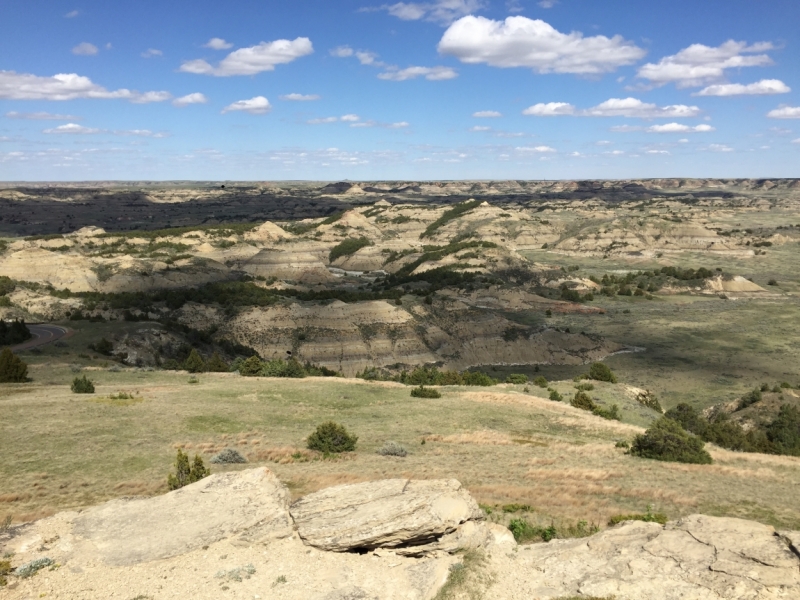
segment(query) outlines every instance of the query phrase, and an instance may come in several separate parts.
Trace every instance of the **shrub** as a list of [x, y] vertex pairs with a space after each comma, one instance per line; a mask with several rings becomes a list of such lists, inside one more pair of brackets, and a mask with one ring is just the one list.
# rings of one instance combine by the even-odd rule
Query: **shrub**
[[21, 566], [14, 570], [14, 575], [23, 579], [32, 577], [35, 574], [41, 569], [55, 565], [54, 561], [48, 557], [44, 557], [35, 559]]
[[524, 384], [528, 383], [528, 376], [524, 374], [509, 374], [506, 378], [506, 383], [515, 384]]
[[84, 374], [82, 377], [75, 377], [71, 385], [71, 389], [73, 393], [95, 393], [95, 387], [92, 381], [88, 379]]
[[17, 383], [27, 381], [28, 365], [17, 356], [8, 348], [4, 348], [0, 353], [0, 383]]
[[113, 343], [108, 340], [103, 338], [96, 343], [87, 345], [90, 349], [100, 354], [108, 356], [112, 354], [113, 348]]
[[195, 482], [209, 475], [210, 471], [204, 465], [201, 457], [196, 454], [193, 462], [191, 465], [187, 454], [183, 453], [181, 449], [178, 449], [175, 466], [176, 470], [175, 474], [169, 474], [167, 483], [170, 490], [175, 490]]
[[508, 527], [517, 542], [522, 543], [527, 541], [540, 540], [547, 542], [557, 537], [557, 530], [553, 524], [546, 528], [532, 525], [526, 520], [521, 518], [515, 518], [510, 521]]
[[214, 352], [206, 363], [205, 367], [208, 372], [227, 372], [231, 369], [227, 362], [224, 361], [217, 352]]
[[406, 457], [408, 453], [404, 447], [394, 441], [390, 441], [385, 443], [383, 447], [378, 450], [378, 454], [383, 456], [387, 456]]
[[542, 376], [537, 376], [533, 381], [534, 384], [541, 388], [547, 388], [548, 384], [548, 382], [546, 378]]
[[[24, 320], [15, 320], [7, 324], [4, 320], [0, 319], [0, 346], [9, 346], [18, 344], [27, 341], [33, 337], [29, 330], [25, 324]], [[5, 305], [10, 306], [10, 301]]]
[[596, 407], [592, 412], [596, 415], [609, 420], [620, 420], [619, 409], [617, 404], [613, 404], [607, 409], [600, 407]]
[[769, 391], [762, 388], [763, 389], [755, 389], [744, 396], [740, 400], [737, 406], [737, 411], [745, 408], [762, 400], [762, 391]]
[[462, 374], [463, 384], [469, 386], [491, 386], [496, 385], [497, 381], [484, 373], [467, 371]]
[[261, 360], [257, 355], [254, 355], [241, 363], [239, 367], [239, 371], [242, 376], [259, 376], [262, 370], [263, 364]]
[[592, 412], [597, 409], [597, 405], [593, 401], [589, 395], [581, 391], [577, 391], [574, 396], [570, 403], [573, 407]]
[[596, 362], [591, 365], [588, 375], [590, 379], [613, 383], [617, 383], [617, 378], [608, 366], [601, 362]]
[[441, 393], [437, 390], [433, 388], [427, 388], [422, 385], [421, 386], [411, 389], [411, 397], [424, 398], [441, 398]]
[[201, 373], [206, 371], [206, 364], [202, 356], [198, 353], [196, 349], [192, 348], [191, 352], [185, 361], [183, 366], [185, 370], [191, 373]]
[[549, 399], [553, 401], [559, 401], [557, 402], [563, 401], [563, 396], [556, 390], [551, 390], [549, 395]]
[[295, 358], [291, 358], [287, 361], [283, 361], [282, 359], [272, 360], [263, 363], [260, 375], [267, 377], [303, 378], [307, 375], [302, 365]]
[[226, 448], [211, 458], [209, 462], [216, 464], [240, 464], [248, 462], [236, 449]]
[[709, 424], [705, 418], [687, 403], [682, 403], [664, 413], [666, 417], [677, 422], [687, 431], [695, 434], [701, 437], [704, 437]]
[[592, 391], [595, 389], [593, 384], [589, 383], [581, 383], [575, 386], [577, 390], [582, 391]]
[[315, 432], [310, 435], [307, 439], [307, 447], [312, 450], [320, 451], [326, 454], [346, 452], [355, 450], [358, 437], [354, 435], [350, 435], [344, 426], [333, 421], [329, 421], [318, 426]]
[[776, 445], [778, 450], [782, 453], [796, 455], [800, 455], [800, 412], [797, 408], [787, 404], [785, 404], [780, 407], [779, 413], [773, 421], [766, 427], [766, 434], [770, 442]]
[[704, 442], [699, 438], [685, 431], [678, 422], [666, 417], [662, 417], [654, 422], [644, 434], [636, 436], [630, 450], [630, 454], [638, 457], [666, 461], [699, 464], [712, 464], [712, 458], [704, 449]]

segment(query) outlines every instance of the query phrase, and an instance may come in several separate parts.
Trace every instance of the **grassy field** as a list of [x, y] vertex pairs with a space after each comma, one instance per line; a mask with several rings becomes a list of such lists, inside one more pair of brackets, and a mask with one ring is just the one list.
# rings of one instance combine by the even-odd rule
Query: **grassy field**
[[[129, 369], [120, 371], [88, 367], [82, 371], [97, 383], [96, 394], [72, 394], [67, 383], [75, 376], [68, 363], [53, 358], [32, 365], [33, 384], [3, 385], [0, 391], [0, 482], [0, 519], [9, 513], [17, 521], [28, 520], [63, 509], [84, 506], [119, 496], [162, 493], [178, 447], [207, 458], [225, 447], [236, 448], [254, 464], [269, 465], [297, 496], [334, 484], [389, 477], [458, 478], [484, 506], [529, 505], [528, 518], [542, 523], [574, 523], [580, 519], [603, 526], [612, 514], [644, 511], [649, 504], [672, 517], [695, 512], [742, 516], [784, 527], [800, 528], [800, 508], [796, 502], [796, 482], [800, 476], [800, 459], [740, 454], [714, 449], [715, 465], [701, 466], [662, 463], [629, 457], [614, 445], [617, 440], [629, 440], [641, 429], [629, 424], [607, 421], [565, 405], [536, 397], [517, 386], [486, 388], [444, 388], [441, 400], [411, 399], [408, 388], [398, 384], [312, 378], [303, 380], [245, 378], [231, 374], [202, 374], [197, 384], [188, 384], [189, 374]], [[304, 440], [319, 423], [329, 419], [340, 421], [359, 437], [357, 452], [335, 459], [322, 459], [305, 452]], [[409, 450], [408, 458], [382, 457], [375, 452], [388, 440], [398, 441]], [[124, 391], [134, 400], [114, 400], [109, 397]], [[572, 382], [556, 384], [566, 392]], [[212, 471], [239, 467], [212, 466]]]

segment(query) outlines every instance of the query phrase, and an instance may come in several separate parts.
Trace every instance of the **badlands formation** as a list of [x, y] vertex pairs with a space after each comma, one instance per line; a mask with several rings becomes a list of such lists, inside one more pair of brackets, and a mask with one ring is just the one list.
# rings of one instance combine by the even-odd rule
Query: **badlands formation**
[[800, 597], [800, 532], [781, 531], [747, 520], [692, 515], [664, 525], [630, 520], [587, 538], [518, 546], [507, 528], [484, 521], [484, 513], [456, 480], [387, 480], [326, 488], [289, 504], [289, 492], [268, 469], [261, 468], [213, 475], [179, 490], [150, 499], [121, 499], [77, 512], [66, 512], [16, 529], [0, 543], [22, 565], [37, 560], [47, 565], [29, 578], [12, 577], [3, 595], [8, 598], [161, 599], [267, 598], [301, 600], [428, 600], [434, 598], [490, 598], [494, 600], [547, 600], [570, 597], [614, 598], [620, 600], [787, 600]]

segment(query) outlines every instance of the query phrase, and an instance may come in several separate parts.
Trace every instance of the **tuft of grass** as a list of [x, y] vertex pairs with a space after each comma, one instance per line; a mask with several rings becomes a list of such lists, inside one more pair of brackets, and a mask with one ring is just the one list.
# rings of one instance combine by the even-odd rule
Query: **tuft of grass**
[[667, 515], [663, 513], [652, 513], [652, 505], [648, 505], [646, 513], [642, 514], [627, 514], [613, 515], [608, 522], [609, 527], [625, 521], [632, 521], [655, 522], [665, 526], [668, 519]]
[[433, 600], [452, 600], [464, 598], [471, 600], [480, 600], [485, 598], [484, 591], [493, 581], [493, 577], [488, 571], [486, 557], [478, 551], [468, 550], [462, 554], [461, 561], [451, 565], [448, 579], [436, 595]]

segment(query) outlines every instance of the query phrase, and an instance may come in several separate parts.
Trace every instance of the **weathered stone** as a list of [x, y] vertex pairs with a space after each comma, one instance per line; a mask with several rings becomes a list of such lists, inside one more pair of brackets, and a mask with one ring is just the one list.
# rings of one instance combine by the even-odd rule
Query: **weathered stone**
[[111, 501], [83, 512], [74, 519], [73, 533], [76, 547], [80, 548], [83, 558], [97, 558], [110, 565], [130, 565], [179, 555], [229, 537], [240, 544], [290, 536], [293, 528], [288, 514], [289, 492], [268, 469], [260, 468], [245, 471], [212, 475], [186, 487], [154, 498]]
[[311, 546], [331, 551], [418, 546], [435, 542], [444, 535], [455, 531], [464, 522], [483, 519], [483, 513], [468, 492], [455, 480], [413, 481], [404, 478], [333, 487], [309, 495], [292, 504], [290, 511], [302, 539]]

